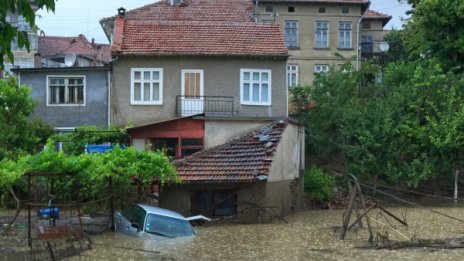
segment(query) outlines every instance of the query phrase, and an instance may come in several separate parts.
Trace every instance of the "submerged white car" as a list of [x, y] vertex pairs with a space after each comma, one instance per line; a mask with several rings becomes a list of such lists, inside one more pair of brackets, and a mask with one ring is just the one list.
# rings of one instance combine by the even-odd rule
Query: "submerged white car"
[[115, 227], [115, 231], [129, 235], [139, 237], [147, 237], [154, 240], [183, 237], [194, 237], [195, 233], [193, 228], [189, 221], [201, 219], [209, 221], [208, 218], [201, 216], [186, 218], [176, 212], [161, 208], [140, 204], [136, 204], [127, 211], [123, 213], [117, 211], [114, 213]]

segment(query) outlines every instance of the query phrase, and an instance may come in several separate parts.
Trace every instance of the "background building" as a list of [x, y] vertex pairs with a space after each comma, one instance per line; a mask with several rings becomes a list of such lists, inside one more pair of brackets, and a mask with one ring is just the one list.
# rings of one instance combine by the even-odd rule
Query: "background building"
[[[378, 52], [378, 44], [385, 34], [383, 27], [392, 17], [372, 11], [367, 11], [370, 3], [366, 0], [255, 0], [254, 11], [257, 21], [263, 23], [278, 23], [282, 29], [286, 45], [289, 49], [289, 56], [287, 67], [287, 86], [304, 85], [311, 85], [314, 79], [314, 74], [328, 72], [331, 67], [336, 68], [350, 59], [356, 58], [358, 48], [365, 46], [363, 54]], [[364, 39], [365, 45], [361, 45]]]

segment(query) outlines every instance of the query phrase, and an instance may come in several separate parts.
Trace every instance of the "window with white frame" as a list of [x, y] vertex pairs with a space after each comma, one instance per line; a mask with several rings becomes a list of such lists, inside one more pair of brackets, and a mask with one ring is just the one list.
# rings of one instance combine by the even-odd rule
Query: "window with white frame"
[[316, 48], [328, 48], [329, 46], [329, 22], [327, 21], [316, 21], [316, 28], [315, 32], [316, 36], [315, 35], [316, 43]]
[[240, 76], [241, 104], [250, 105], [271, 105], [271, 70], [242, 69], [240, 71]]
[[85, 76], [47, 76], [47, 80], [48, 88], [47, 86], [48, 96], [47, 105], [51, 106], [54, 105], [85, 105]]
[[350, 48], [352, 47], [351, 42], [352, 30], [352, 26], [351, 22], [339, 22], [339, 48]]
[[329, 66], [327, 65], [320, 64], [316, 64], [315, 67], [315, 73], [325, 73], [329, 72]]
[[288, 64], [287, 67], [287, 86], [290, 88], [298, 85], [298, 65], [292, 64]]
[[163, 101], [162, 97], [163, 85], [163, 69], [159, 68], [131, 68], [131, 105], [161, 105]]
[[287, 47], [294, 47], [292, 48], [298, 47], [298, 21], [290, 20], [288, 20], [284, 22], [285, 35], [284, 36], [285, 42]]

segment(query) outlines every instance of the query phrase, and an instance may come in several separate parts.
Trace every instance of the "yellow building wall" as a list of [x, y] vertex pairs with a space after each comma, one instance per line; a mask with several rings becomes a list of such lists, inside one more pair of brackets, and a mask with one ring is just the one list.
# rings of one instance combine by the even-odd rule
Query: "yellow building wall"
[[[289, 20], [298, 21], [298, 48], [289, 48], [290, 56], [288, 60], [288, 64], [298, 64], [298, 81], [300, 85], [307, 85], [312, 84], [316, 65], [326, 65], [336, 68], [339, 64], [343, 64], [346, 61], [336, 56], [337, 52], [346, 59], [350, 59], [356, 55], [357, 35], [357, 24], [361, 16], [361, 5], [324, 4], [312, 3], [276, 3], [260, 2], [256, 8], [256, 15], [258, 22], [273, 22], [280, 25], [285, 34], [284, 21]], [[315, 38], [316, 28], [316, 21], [329, 21], [329, 48], [316, 48]], [[339, 34], [339, 22], [351, 22], [351, 48], [345, 49], [338, 48]], [[273, 6], [275, 12], [266, 12], [266, 6]], [[349, 13], [341, 13], [344, 6], [349, 9]], [[294, 12], [288, 12], [288, 6], [294, 6]], [[321, 7], [325, 7], [325, 13], [318, 13]]]

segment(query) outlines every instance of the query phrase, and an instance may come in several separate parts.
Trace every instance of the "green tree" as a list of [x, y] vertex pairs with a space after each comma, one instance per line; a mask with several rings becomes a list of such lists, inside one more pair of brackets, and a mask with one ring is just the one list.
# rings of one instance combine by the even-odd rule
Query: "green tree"
[[11, 43], [16, 40], [20, 48], [26, 47], [28, 51], [30, 46], [27, 32], [17, 27], [17, 25], [6, 22], [7, 15], [14, 13], [20, 15], [25, 18], [25, 19], [31, 28], [36, 28], [35, 17], [36, 17], [34, 9], [41, 9], [46, 8], [47, 11], [55, 11], [55, 0], [0, 0], [0, 69], [3, 69], [5, 56], [12, 62], [15, 60], [11, 48]]
[[404, 36], [405, 45], [409, 53], [416, 59], [420, 57], [435, 58], [448, 68], [457, 67], [462, 71], [461, 65], [464, 61], [464, 27], [460, 26], [464, 23], [464, 2], [460, 0], [411, 0], [407, 1], [413, 6], [411, 16], [405, 26]]
[[404, 35], [403, 37], [404, 31], [402, 30], [392, 30], [384, 37], [384, 41], [388, 42], [389, 44], [389, 49], [386, 55], [386, 59], [387, 63], [392, 62], [405, 61], [407, 60], [409, 55], [408, 54], [404, 45], [404, 39], [403, 41]]
[[[312, 151], [317, 156], [332, 160], [337, 153], [344, 162], [344, 170], [371, 181], [388, 182], [400, 182], [414, 186], [420, 182], [448, 171], [445, 167], [442, 153], [439, 153], [435, 137], [445, 137], [450, 134], [450, 130], [439, 129], [445, 133], [434, 134], [435, 126], [442, 126], [443, 113], [453, 116], [450, 111], [460, 111], [463, 105], [460, 92], [450, 90], [458, 90], [459, 77], [450, 73], [445, 73], [436, 60], [418, 60], [413, 62], [390, 63], [385, 69], [382, 80], [372, 78], [380, 69], [373, 64], [364, 63], [360, 71], [352, 71], [348, 73], [341, 71], [332, 71], [328, 74], [316, 79], [315, 85], [309, 88], [311, 99], [316, 100], [316, 107], [302, 112], [299, 116], [308, 128], [309, 145], [316, 145]], [[457, 99], [449, 109], [451, 99]], [[329, 148], [332, 153], [325, 153]]]
[[334, 180], [333, 177], [326, 175], [323, 170], [314, 166], [306, 171], [304, 179], [304, 186], [305, 192], [307, 192], [311, 198], [313, 200], [318, 202], [327, 201], [331, 199], [333, 195]]
[[53, 127], [38, 120], [30, 121], [29, 118], [35, 106], [35, 104], [30, 94], [30, 88], [23, 85], [19, 86], [14, 78], [11, 77], [8, 81], [0, 81], [0, 159], [6, 158], [14, 158], [23, 153], [34, 153], [42, 148], [46, 140], [53, 132]]

